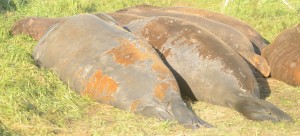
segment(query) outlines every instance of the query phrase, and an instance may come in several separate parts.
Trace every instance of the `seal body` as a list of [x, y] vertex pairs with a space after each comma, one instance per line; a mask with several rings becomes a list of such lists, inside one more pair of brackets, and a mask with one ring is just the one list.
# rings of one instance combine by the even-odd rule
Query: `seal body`
[[257, 31], [246, 23], [241, 20], [234, 17], [215, 12], [203, 9], [196, 8], [190, 7], [166, 7], [162, 8], [154, 6], [148, 5], [140, 5], [133, 8], [141, 8], [148, 9], [146, 8], [162, 9], [184, 13], [196, 15], [206, 18], [225, 24], [233, 27], [238, 30], [250, 39], [251, 42], [253, 43], [257, 53], [260, 54], [263, 48], [268, 44], [269, 44]]
[[192, 23], [177, 18], [167, 17], [154, 17], [132, 22], [126, 26], [131, 32], [140, 37], [142, 37], [157, 50], [161, 53], [161, 55], [167, 66], [171, 69], [177, 80], [183, 94], [191, 98], [195, 97], [198, 100], [210, 103], [229, 107], [235, 109], [248, 118], [254, 120], [269, 120], [274, 121], [287, 120], [291, 120], [291, 118], [277, 107], [266, 101], [259, 99], [259, 92], [255, 78], [246, 62], [231, 48], [207, 30]]
[[33, 55], [35, 61], [41, 66], [55, 71], [63, 81], [67, 82], [72, 89], [82, 95], [86, 95], [101, 103], [108, 104], [120, 109], [147, 116], [156, 117], [162, 120], [175, 120], [188, 127], [195, 128], [202, 126], [210, 126], [200, 119], [190, 110], [185, 105], [180, 95], [180, 91], [175, 78], [171, 72], [163, 62], [153, 48], [145, 42], [137, 38], [116, 24], [92, 15], [78, 15], [72, 17], [66, 18], [51, 28], [40, 40], [34, 50]]
[[232, 27], [222, 23], [199, 16], [195, 16], [195, 15], [176, 12], [167, 8], [156, 8], [146, 7], [146, 8], [137, 6], [139, 7], [133, 7], [126, 9], [121, 10], [116, 12], [121, 13], [134, 14], [134, 15], [150, 17], [157, 16], [167, 16], [179, 18], [193, 23], [202, 27], [206, 29], [215, 35], [223, 41], [237, 52], [252, 65], [255, 69], [259, 71], [263, 76], [268, 77], [270, 73], [270, 68], [266, 60], [261, 56], [255, 53], [255, 49], [250, 41], [246, 36], [236, 29]]
[[267, 60], [270, 65], [271, 69], [271, 77], [285, 82], [291, 85], [295, 86], [299, 86], [300, 84], [300, 24], [297, 25], [297, 26], [287, 29], [282, 32], [276, 37], [274, 41], [263, 50], [262, 54]]

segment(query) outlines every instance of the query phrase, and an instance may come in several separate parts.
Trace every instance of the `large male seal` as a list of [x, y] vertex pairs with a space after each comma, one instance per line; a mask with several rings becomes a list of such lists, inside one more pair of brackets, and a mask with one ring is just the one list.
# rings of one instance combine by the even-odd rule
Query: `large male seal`
[[236, 110], [246, 117], [253, 120], [269, 120], [273, 121], [292, 120], [288, 115], [272, 104], [264, 100], [259, 99], [259, 92], [256, 81], [248, 65], [235, 51], [214, 35], [205, 29], [186, 21], [177, 18], [165, 17], [154, 17], [132, 22], [126, 26], [131, 32], [138, 36], [142, 37], [157, 50], [159, 51], [167, 64], [174, 74], [178, 82], [182, 92], [189, 97], [193, 97], [192, 94], [198, 100], [210, 103], [229, 107]]
[[190, 110], [186, 106], [181, 98], [178, 86], [176, 80], [171, 72], [163, 62], [153, 48], [145, 42], [137, 38], [121, 27], [92, 15], [78, 15], [65, 19], [51, 28], [40, 40], [34, 50], [33, 56], [35, 61], [41, 66], [54, 70], [62, 80], [68, 83], [72, 89], [83, 95], [87, 95], [99, 102], [111, 105], [120, 109], [130, 111], [147, 116], [152, 116], [164, 120], [175, 120], [188, 127], [197, 128], [200, 126], [211, 126], [200, 119]]
[[139, 6], [137, 7], [131, 7], [127, 9], [123, 9], [116, 12], [121, 13], [133, 14], [136, 15], [149, 17], [158, 16], [167, 16], [179, 18], [191, 22], [204, 28], [216, 35], [216, 36], [222, 40], [236, 51], [253, 66], [259, 71], [260, 71], [263, 76], [268, 77], [270, 73], [270, 68], [265, 59], [261, 56], [255, 53], [255, 50], [252, 44], [248, 38], [243, 34], [234, 28], [230, 26], [202, 17], [189, 14], [184, 14], [170, 10], [161, 8], [155, 8], [148, 7], [144, 8], [144, 7]]
[[300, 24], [297, 25], [297, 26], [287, 29], [280, 33], [272, 43], [265, 48], [263, 50], [262, 54], [267, 60], [270, 65], [271, 69], [271, 76], [276, 79], [283, 81], [291, 85], [295, 86], [299, 86], [300, 84]]

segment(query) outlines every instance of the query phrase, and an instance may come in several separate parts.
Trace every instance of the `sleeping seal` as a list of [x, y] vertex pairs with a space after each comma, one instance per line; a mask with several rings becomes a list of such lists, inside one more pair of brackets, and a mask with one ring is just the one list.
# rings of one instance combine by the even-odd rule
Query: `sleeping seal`
[[99, 18], [93, 15], [76, 15], [78, 16], [69, 17], [54, 25], [40, 40], [34, 49], [33, 56], [37, 64], [48, 69], [52, 69], [59, 75], [60, 79], [68, 83], [71, 88], [82, 95], [86, 95], [101, 103], [108, 104], [120, 109], [147, 116], [156, 117], [162, 120], [175, 120], [187, 127], [196, 128], [202, 126], [209, 127], [211, 126], [200, 119], [189, 109], [185, 105], [180, 95], [180, 91], [176, 80], [171, 72], [153, 48], [145, 42], [137, 38], [118, 25]]
[[129, 9], [134, 8], [132, 9], [137, 9], [137, 8], [145, 10], [146, 9], [156, 9], [163, 10], [174, 11], [179, 12], [185, 14], [190, 14], [199, 16], [212, 20], [225, 24], [234, 28], [238, 30], [250, 39], [250, 40], [253, 44], [255, 48], [256, 53], [260, 54], [263, 48], [268, 44], [269, 44], [256, 30], [241, 20], [234, 17], [215, 12], [203, 9], [196, 8], [190, 7], [160, 7], [148, 5], [138, 5], [138, 6], [127, 8]]
[[271, 44], [264, 48], [262, 54], [267, 60], [270, 65], [271, 69], [271, 77], [285, 82], [288, 84], [295, 86], [299, 86], [300, 84], [300, 24], [297, 25], [297, 26], [287, 29], [280, 33]]
[[162, 8], [154, 8], [156, 7], [151, 8], [151, 6], [146, 8], [138, 6], [139, 7], [131, 7], [127, 9], [123, 9], [116, 12], [121, 13], [132, 14], [140, 16], [150, 17], [157, 16], [167, 16], [179, 18], [193, 23], [202, 27], [206, 29], [215, 35], [222, 40], [236, 51], [255, 68], [260, 72], [263, 76], [268, 77], [270, 73], [270, 68], [265, 59], [261, 56], [255, 53], [255, 49], [252, 44], [250, 40], [243, 34], [239, 31], [232, 27], [212, 20], [198, 16], [197, 16], [190, 14], [185, 14]]
[[202, 101], [232, 108], [236, 110], [246, 117], [253, 120], [269, 120], [275, 122], [285, 120], [292, 121], [291, 117], [272, 104], [259, 98], [259, 92], [255, 78], [248, 65], [235, 51], [214, 35], [205, 29], [194, 24], [177, 18], [167, 17], [153, 17], [135, 21], [125, 26], [135, 35], [141, 37], [142, 37], [160, 53], [167, 66], [171, 69], [176, 78], [181, 90], [184, 95]]

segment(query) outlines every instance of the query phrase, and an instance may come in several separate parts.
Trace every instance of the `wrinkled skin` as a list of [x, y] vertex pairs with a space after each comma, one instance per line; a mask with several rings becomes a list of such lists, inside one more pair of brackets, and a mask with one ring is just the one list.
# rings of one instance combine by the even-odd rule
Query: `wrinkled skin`
[[282, 32], [276, 37], [274, 41], [263, 50], [262, 54], [267, 60], [270, 65], [271, 69], [271, 77], [285, 82], [288, 84], [295, 86], [300, 86], [300, 32], [300, 24], [297, 25], [297, 26], [287, 29]]
[[244, 59], [248, 61], [250, 65], [254, 66], [254, 68], [258, 70], [264, 77], [268, 77], [270, 73], [270, 68], [266, 60], [261, 56], [255, 53], [255, 50], [250, 40], [243, 34], [239, 31], [233, 27], [226, 25], [222, 23], [199, 16], [197, 16], [183, 12], [184, 13], [176, 12], [172, 11], [174, 10], [169, 10], [166, 8], [159, 8], [148, 6], [150, 7], [142, 7], [138, 6], [136, 7], [132, 7], [127, 9], [123, 9], [116, 12], [121, 13], [132, 14], [140, 16], [150, 17], [159, 16], [167, 16], [179, 18], [191, 22], [204, 28], [211, 32], [240, 54]]
[[59, 75], [60, 79], [68, 83], [71, 88], [82, 95], [86, 95], [101, 103], [108, 104], [120, 109], [152, 117], [156, 117], [162, 120], [175, 120], [187, 127], [192, 128], [197, 128], [202, 126], [207, 127], [212, 127], [197, 117], [191, 110], [186, 107], [184, 102], [181, 97], [179, 88], [175, 78], [171, 72], [153, 48], [145, 42], [137, 38], [121, 27], [115, 24], [114, 21], [102, 19], [92, 15], [76, 15], [78, 16], [69, 17], [54, 25], [40, 40], [34, 50], [33, 55], [34, 59], [38, 65], [55, 71]]
[[259, 99], [259, 95], [260, 93], [255, 78], [246, 62], [233, 50], [222, 41], [205, 29], [186, 21], [177, 18], [165, 17], [154, 17], [132, 22], [126, 26], [131, 32], [140, 37], [142, 37], [157, 50], [161, 53], [163, 59], [172, 71], [176, 78], [183, 94], [191, 98], [194, 97], [198, 100], [232, 108], [236, 110], [249, 119], [261, 121], [262, 120], [267, 120], [275, 122], [280, 121], [292, 121], [291, 117], [272, 104], [264, 100]]

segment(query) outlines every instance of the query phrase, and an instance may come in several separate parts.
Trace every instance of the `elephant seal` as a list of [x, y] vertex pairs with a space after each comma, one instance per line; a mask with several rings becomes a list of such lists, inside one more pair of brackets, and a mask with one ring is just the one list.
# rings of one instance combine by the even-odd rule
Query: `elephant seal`
[[290, 85], [296, 86], [300, 86], [300, 24], [297, 25], [297, 26], [287, 29], [280, 33], [275, 39], [272, 43], [263, 49], [262, 56], [265, 57], [270, 65], [271, 69], [271, 77], [285, 82]]
[[171, 69], [176, 78], [181, 90], [183, 94], [191, 98], [195, 97], [197, 100], [232, 108], [236, 110], [249, 119], [254, 120], [269, 120], [274, 122], [286, 120], [291, 121], [291, 117], [272, 104], [259, 98], [260, 93], [254, 76], [246, 62], [230, 47], [211, 33], [205, 29], [187, 21], [176, 18], [168, 17], [153, 17], [132, 22], [126, 26], [134, 35], [142, 37], [160, 53], [167, 66]]
[[193, 128], [197, 128], [201, 126], [210, 127], [210, 125], [200, 119], [189, 109], [186, 106], [180, 95], [180, 91], [175, 78], [171, 72], [153, 48], [145, 42], [137, 38], [118, 25], [92, 15], [79, 15], [66, 18], [53, 26], [40, 40], [34, 49], [33, 58], [38, 65], [55, 71], [59, 75], [60, 79], [68, 83], [71, 88], [81, 95], [86, 95], [101, 103], [108, 104], [120, 109], [152, 117], [156, 117], [162, 120], [175, 120], [187, 127]]
[[[249, 94], [249, 99], [247, 94], [246, 96], [248, 97], [240, 97], [235, 95], [244, 89], [239, 89], [235, 88], [232, 92], [236, 92], [236, 94], [229, 97], [233, 99], [233, 102], [229, 102], [232, 103], [236, 103], [235, 107], [233, 107], [229, 104], [225, 104], [224, 101], [225, 98], [220, 100], [216, 99], [224, 95], [222, 93], [218, 94], [218, 91], [211, 91], [215, 93], [214, 94], [209, 92], [209, 90], [206, 96], [203, 96], [208, 98], [208, 102], [216, 104], [230, 107], [234, 108], [239, 111], [248, 118], [256, 120], [266, 120], [268, 119], [265, 119], [270, 117], [263, 117], [269, 115], [261, 115], [257, 116], [256, 114], [260, 114], [255, 112], [253, 109], [260, 109], [265, 112], [260, 113], [263, 114], [269, 113], [267, 112], [272, 111], [275, 113], [269, 112], [273, 115], [278, 116], [276, 115], [281, 116], [278, 120], [286, 120], [281, 118], [290, 118], [284, 113], [280, 113], [283, 111], [281, 111], [277, 108], [271, 104], [262, 100], [256, 99], [253, 98], [255, 97], [259, 97], [259, 91], [256, 86], [255, 84], [256, 84], [251, 75], [251, 73], [249, 73], [249, 67], [245, 66], [244, 61], [239, 57], [237, 57], [236, 53], [233, 51], [235, 53], [232, 53], [232, 49], [227, 49], [230, 47], [226, 47], [225, 50], [229, 50], [227, 54], [227, 56], [231, 54], [235, 54], [233, 58], [239, 58], [237, 62], [233, 59], [234, 65], [229, 63], [231, 67], [236, 70], [237, 68], [239, 72], [239, 70], [242, 69], [247, 70], [242, 73], [241, 73], [245, 79], [245, 73], [247, 73], [246, 75], [249, 75], [248, 78], [250, 82], [242, 82], [246, 85], [249, 83], [248, 87], [245, 88], [250, 88], [248, 92], [245, 91], [245, 93], [253, 93], [251, 94], [253, 95]], [[185, 80], [167, 63], [167, 64], [171, 69], [174, 74], [175, 74], [177, 79], [180, 83], [181, 92], [190, 97], [190, 98], [194, 98], [196, 99], [190, 87]], [[222, 45], [229, 46], [217, 38], [212, 34], [204, 29], [203, 32], [207, 33], [207, 38], [209, 39], [213, 39], [212, 42], [208, 42], [210, 43], [214, 43], [214, 40], [218, 45]], [[158, 50], [160, 49], [160, 52], [165, 55], [169, 53], [169, 49], [163, 48], [162, 49], [158, 48], [156, 44], [154, 44], [155, 42], [151, 44]], [[159, 27], [155, 30], [159, 36], [156, 37], [158, 41], [161, 37], [161, 35], [167, 36], [163, 33], [158, 31], [163, 27]], [[138, 30], [139, 29], [132, 29], [135, 28], [130, 26], [134, 25], [133, 26], [137, 26], [138, 24], [135, 25], [132, 24], [124, 27], [130, 27], [130, 31], [134, 30], [136, 34]], [[230, 83], [226, 85], [227, 82], [222, 83], [221, 78], [219, 78], [219, 80], [213, 82], [220, 82], [220, 86], [224, 85], [225, 86], [227, 86], [232, 83]], [[226, 76], [225, 72], [219, 70], [219, 73], [224, 76], [225, 75]], [[17, 29], [19, 26], [23, 27], [23, 25], [18, 23], [15, 25]], [[205, 77], [200, 75], [203, 83], [206, 80]], [[216, 103], [212, 101], [209, 100], [212, 98], [217, 98], [212, 100], [217, 101], [221, 103]], [[246, 103], [246, 106], [243, 110], [241, 103]], [[203, 68], [207, 67], [206, 61], [200, 64], [204, 63]], [[225, 51], [222, 49], [217, 53], [221, 54]], [[193, 28], [201, 29], [202, 30], [204, 28], [193, 26]], [[180, 54], [181, 51], [178, 49], [176, 53]], [[184, 60], [181, 62], [188, 62], [191, 60]], [[218, 70], [214, 69], [216, 71], [211, 73], [217, 73], [218, 75]], [[240, 68], [237, 66], [241, 65], [245, 68]], [[204, 85], [209, 85], [210, 83], [209, 82], [205, 82], [206, 84]], [[166, 44], [162, 44], [167, 41], [165, 41], [160, 44], [166, 46]], [[224, 48], [222, 47], [215, 47], [218, 51], [219, 49], [217, 48]], [[201, 93], [197, 94], [200, 95], [199, 101], [200, 99], [201, 101]], [[212, 66], [215, 64], [211, 63], [213, 64], [208, 63], [211, 64], [208, 66]], [[204, 76], [205, 74], [207, 75], [209, 73], [204, 72]], [[229, 81], [232, 80], [229, 75]], [[223, 91], [224, 94], [225, 92], [224, 90], [227, 88], [225, 87]], [[247, 114], [248, 111], [251, 111], [251, 113]], [[166, 56], [162, 56], [165, 60]], [[212, 89], [213, 85], [210, 85], [211, 89]], [[194, 63], [198, 64], [196, 60]], [[209, 49], [212, 50], [214, 53], [214, 49]], [[132, 21], [136, 23], [138, 21]], [[154, 29], [157, 26], [153, 26]], [[197, 37], [199, 38], [203, 38], [203, 36], [201, 37]], [[208, 48], [211, 45], [207, 45]], [[193, 69], [193, 66], [189, 67]], [[232, 75], [233, 79], [235, 79], [234, 75], [233, 77]], [[244, 86], [242, 83], [240, 86]], [[262, 107], [266, 105], [268, 105], [266, 107]], [[169, 27], [170, 30], [167, 31], [173, 30], [170, 28]], [[162, 30], [166, 31], [167, 30], [163, 29]], [[174, 33], [178, 33], [176, 32], [171, 32]], [[160, 43], [159, 40], [157, 43]], [[177, 55], [180, 56], [184, 56], [182, 55]], [[201, 43], [201, 39], [199, 39], [200, 41]], [[222, 54], [221, 56], [220, 58], [222, 58]], [[226, 60], [223, 62], [227, 62]], [[194, 72], [198, 72], [196, 71], [194, 70]], [[253, 87], [249, 87], [249, 85], [251, 86]], [[142, 29], [143, 27], [139, 28]], [[188, 54], [183, 54], [185, 55], [189, 54], [187, 53]], [[223, 104], [222, 102], [219, 101], [223, 101]], [[155, 37], [155, 35], [152, 36]], [[216, 97], [213, 96], [216, 95]], [[271, 120], [271, 116], [270, 119], [269, 120]], [[196, 47], [199, 48], [201, 47]], [[224, 59], [227, 57], [223, 58]], [[208, 77], [210, 76], [209, 74]], [[276, 118], [278, 117], [273, 117]]]
[[160, 7], [149, 5], [139, 5], [134, 7], [128, 8], [129, 9], [133, 8], [134, 9], [138, 8], [141, 9], [156, 9], [163, 10], [174, 11], [182, 13], [197, 15], [205, 18], [209, 19], [228, 25], [237, 29], [242, 33], [249, 38], [252, 43], [253, 43], [257, 53], [260, 54], [262, 50], [265, 46], [269, 44], [269, 42], [262, 37], [257, 31], [246, 23], [239, 19], [234, 17], [219, 13], [203, 9], [196, 8], [190, 7]]
[[170, 10], [162, 8], [153, 8], [149, 7], [144, 8], [139, 6], [137, 7], [132, 7], [127, 9], [123, 9], [115, 12], [120, 13], [133, 14], [135, 15], [148, 17], [159, 16], [167, 16], [179, 18], [191, 22], [204, 28], [216, 35], [216, 36], [222, 40], [236, 51], [253, 66], [265, 77], [268, 77], [270, 73], [270, 68], [265, 59], [261, 56], [255, 53], [255, 50], [252, 44], [248, 38], [243, 34], [234, 28], [230, 26], [202, 17], [189, 14], [184, 14]]

